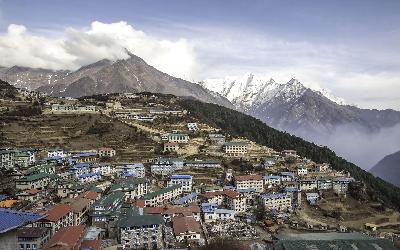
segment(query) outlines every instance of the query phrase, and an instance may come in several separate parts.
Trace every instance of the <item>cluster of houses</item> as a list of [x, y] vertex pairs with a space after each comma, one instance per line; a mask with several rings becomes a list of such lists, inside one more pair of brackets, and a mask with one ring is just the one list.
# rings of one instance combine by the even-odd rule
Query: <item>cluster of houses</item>
[[[10, 170], [10, 178], [13, 182], [15, 193], [0, 196], [0, 219], [0, 241], [10, 249], [30, 250], [41, 249], [99, 249], [106, 244], [117, 245], [123, 249], [156, 249], [181, 247], [188, 244], [203, 245], [213, 237], [214, 233], [207, 232], [209, 225], [218, 226], [239, 223], [252, 223], [260, 206], [274, 220], [288, 217], [301, 206], [316, 205], [327, 192], [344, 197], [354, 179], [347, 174], [333, 170], [328, 164], [318, 164], [298, 156], [295, 150], [276, 152], [251, 160], [258, 168], [243, 171], [234, 168], [233, 160], [252, 158], [248, 154], [252, 149], [249, 141], [229, 139], [224, 135], [216, 132], [208, 133], [204, 141], [211, 148], [216, 149], [219, 156], [201, 157], [189, 160], [178, 154], [170, 155], [191, 142], [191, 138], [199, 135], [200, 126], [195, 122], [187, 122], [185, 132], [174, 131], [160, 135], [164, 153], [153, 159], [140, 162], [119, 163], [116, 159], [117, 153], [115, 149], [107, 147], [81, 152], [69, 152], [62, 148], [48, 148], [42, 158], [38, 156], [38, 150], [30, 148], [6, 148], [0, 150], [0, 168]], [[51, 104], [51, 112], [105, 112], [118, 119], [152, 122], [158, 117], [187, 115], [186, 111], [152, 106], [145, 108], [125, 108], [117, 101], [106, 103], [102, 110], [95, 106], [64, 104]], [[217, 178], [205, 184], [197, 179], [196, 173], [218, 172]], [[127, 99], [136, 99], [137, 95], [124, 94]]]
[[[23, 149], [4, 149], [0, 151], [2, 156], [2, 168], [19, 169], [14, 173], [16, 193], [12, 199], [22, 203], [27, 210], [1, 209], [0, 213], [15, 216], [26, 215], [27, 219], [19, 226], [6, 228], [1, 231], [0, 238], [23, 249], [54, 249], [58, 245], [69, 244], [76, 249], [86, 244], [98, 246], [101, 239], [117, 239], [119, 244], [128, 249], [154, 248], [171, 247], [183, 242], [205, 243], [205, 234], [201, 225], [205, 223], [225, 223], [249, 219], [256, 207], [263, 206], [270, 214], [290, 213], [302, 205], [302, 198], [312, 205], [317, 202], [323, 192], [332, 191], [339, 195], [346, 194], [349, 184], [355, 180], [346, 175], [334, 171], [326, 164], [317, 164], [301, 159], [290, 169], [274, 174], [264, 175], [253, 173], [243, 175], [228, 168], [224, 170], [222, 162], [217, 160], [188, 160], [177, 158], [157, 158], [147, 167], [142, 163], [117, 164], [99, 161], [103, 157], [113, 158], [116, 154], [113, 148], [102, 148], [93, 151], [72, 153], [60, 148], [48, 149], [44, 158], [38, 161], [35, 149]], [[194, 169], [220, 169], [225, 173], [216, 186], [206, 186], [196, 183], [194, 176], [184, 173]], [[239, 158], [246, 149], [246, 143], [225, 142], [225, 137], [213, 133], [209, 138], [212, 143], [223, 146], [229, 153]], [[300, 158], [292, 151], [284, 151], [279, 154], [262, 160], [265, 169], [271, 169], [274, 164], [290, 157]], [[171, 140], [186, 140], [189, 138], [177, 133], [164, 138]], [[74, 236], [74, 240], [63, 241]], [[53, 196], [60, 202], [54, 202]], [[164, 180], [161, 185], [158, 180]]]

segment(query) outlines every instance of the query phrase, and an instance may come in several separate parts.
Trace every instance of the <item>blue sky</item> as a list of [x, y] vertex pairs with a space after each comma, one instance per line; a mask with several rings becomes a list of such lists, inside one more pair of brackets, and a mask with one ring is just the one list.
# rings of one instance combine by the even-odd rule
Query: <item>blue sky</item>
[[[0, 0], [0, 53], [4, 53], [0, 65], [23, 64], [30, 66], [73, 69], [104, 56], [113, 59], [124, 56], [119, 47], [125, 46], [155, 66], [173, 75], [196, 81], [207, 78], [244, 74], [249, 71], [282, 81], [295, 77], [308, 86], [326, 88], [349, 102], [363, 107], [390, 108], [400, 109], [400, 1], [357, 1], [187, 1], [56, 1], [12, 1]], [[29, 59], [14, 54], [20, 51], [30, 54]], [[38, 51], [44, 43], [47, 51]], [[99, 25], [92, 26], [97, 21]]]

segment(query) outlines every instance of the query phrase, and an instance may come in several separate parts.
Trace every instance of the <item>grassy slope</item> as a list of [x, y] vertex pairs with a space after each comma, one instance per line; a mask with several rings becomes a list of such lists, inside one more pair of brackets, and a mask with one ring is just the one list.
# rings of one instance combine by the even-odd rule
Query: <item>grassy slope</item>
[[180, 105], [191, 113], [191, 115], [212, 125], [220, 128], [232, 135], [245, 137], [260, 144], [267, 146], [279, 151], [286, 149], [293, 149], [297, 151], [299, 155], [309, 158], [318, 163], [328, 162], [336, 170], [344, 170], [348, 172], [355, 178], [364, 182], [367, 186], [367, 188], [373, 199], [379, 200], [389, 206], [400, 208], [400, 188], [384, 181], [363, 170], [357, 166], [336, 155], [333, 151], [326, 147], [321, 147], [313, 143], [308, 142], [298, 137], [279, 131], [268, 126], [266, 124], [255, 118], [245, 114], [213, 104], [204, 103], [194, 100], [184, 99], [180, 101]]

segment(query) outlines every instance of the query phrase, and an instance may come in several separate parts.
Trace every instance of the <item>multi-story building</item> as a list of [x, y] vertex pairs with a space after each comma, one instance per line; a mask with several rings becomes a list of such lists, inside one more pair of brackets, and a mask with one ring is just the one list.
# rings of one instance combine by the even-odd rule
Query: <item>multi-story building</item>
[[24, 200], [32, 202], [35, 202], [39, 200], [44, 197], [45, 197], [46, 193], [44, 189], [40, 190], [36, 189], [27, 189], [17, 194], [18, 199], [20, 200]]
[[172, 220], [173, 231], [177, 241], [179, 242], [186, 241], [199, 241], [201, 238], [201, 232], [202, 232], [200, 224], [194, 218], [190, 217], [174, 217]]
[[260, 193], [263, 192], [264, 186], [263, 179], [261, 175], [244, 175], [240, 176], [234, 176], [234, 181], [236, 189], [244, 189], [253, 188], [257, 190], [255, 191]]
[[121, 245], [123, 245], [124, 249], [159, 249], [163, 248], [163, 228], [164, 222], [161, 215], [147, 214], [143, 214], [143, 211], [139, 209], [139, 211], [133, 211], [129, 213], [125, 216], [121, 217], [118, 224], [119, 232], [119, 237]]
[[96, 163], [94, 164], [89, 166], [90, 170], [90, 172], [100, 174], [101, 176], [108, 175], [112, 173], [112, 168], [111, 164], [107, 163]]
[[260, 195], [260, 200], [262, 205], [264, 205], [266, 209], [271, 210], [275, 210], [282, 211], [291, 208], [292, 204], [291, 205], [292, 200], [290, 196], [286, 193], [275, 193], [271, 194], [264, 194]]
[[90, 165], [86, 163], [77, 163], [69, 169], [69, 172], [73, 173], [77, 177], [83, 174], [89, 174], [91, 172]]
[[46, 217], [41, 219], [33, 224], [37, 227], [42, 227], [49, 228], [51, 231], [51, 235], [53, 235], [63, 227], [72, 226], [74, 225], [74, 220], [72, 208], [69, 205], [65, 204], [58, 204], [51, 207], [46, 211], [42, 214], [46, 215]]
[[295, 176], [295, 174], [291, 172], [282, 172], [280, 173], [281, 181], [282, 182], [289, 182], [294, 180]]
[[209, 134], [208, 139], [209, 137], [209, 139], [212, 144], [223, 145], [225, 142], [225, 136], [221, 134]]
[[113, 217], [115, 212], [119, 210], [124, 200], [124, 193], [120, 191], [116, 191], [102, 197], [93, 203], [90, 209], [89, 215], [91, 216], [92, 225], [100, 227], [105, 229], [108, 228], [109, 222], [114, 219]]
[[142, 199], [144, 207], [154, 207], [166, 203], [164, 202], [169, 202], [173, 200], [182, 195], [183, 191], [181, 185], [174, 185], [176, 186], [172, 186], [165, 188], [159, 190], [151, 193], [149, 193], [143, 196]]
[[178, 185], [178, 184], [182, 186], [182, 191], [185, 192], [191, 192], [192, 190], [192, 186], [193, 182], [192, 181], [193, 177], [190, 175], [171, 175], [168, 182], [168, 186], [173, 186]]
[[119, 181], [110, 187], [110, 192], [114, 192], [116, 191], [123, 192], [124, 194], [125, 200], [133, 200], [138, 199], [142, 197], [146, 194], [148, 193], [148, 181], [144, 178], [129, 178]]
[[161, 136], [161, 138], [163, 141], [179, 143], [188, 143], [189, 141], [189, 136], [188, 134], [176, 133], [168, 133], [170, 134], [165, 134]]
[[80, 152], [82, 153], [78, 153], [72, 156], [72, 159], [77, 163], [83, 163], [96, 162], [98, 160], [98, 156], [97, 152]]
[[49, 183], [50, 182], [50, 178], [48, 174], [46, 173], [38, 173], [36, 174], [28, 175], [16, 180], [16, 188], [21, 190], [34, 189], [42, 189], [46, 187]]
[[299, 189], [302, 191], [313, 190], [318, 188], [318, 181], [315, 179], [301, 179], [303, 180], [299, 180]]
[[280, 185], [281, 181], [281, 176], [269, 175], [270, 176], [265, 176], [261, 177], [263, 178], [265, 188], [269, 188]]
[[329, 190], [333, 188], [333, 183], [331, 178], [327, 177], [325, 178], [321, 178], [317, 179], [317, 189], [320, 190]]
[[101, 157], [114, 157], [116, 155], [116, 151], [112, 148], [104, 147], [103, 148], [99, 148], [97, 152], [100, 158]]
[[246, 155], [247, 153], [248, 144], [245, 142], [225, 142], [223, 145], [223, 147], [224, 151], [227, 156], [236, 157], [242, 157]]
[[308, 169], [307, 167], [303, 165], [299, 165], [298, 167], [297, 165], [297, 175], [300, 176], [304, 176], [308, 174]]
[[143, 164], [144, 163], [131, 163], [133, 164], [128, 164], [123, 166], [119, 166], [118, 165], [117, 170], [119, 173], [120, 177], [131, 177], [144, 178], [145, 176], [145, 168]]
[[332, 187], [334, 192], [338, 194], [342, 194], [347, 193], [349, 184], [355, 179], [351, 178], [335, 178], [334, 180], [333, 178], [333, 183]]
[[193, 217], [196, 221], [200, 221], [200, 207], [197, 205], [190, 204], [190, 205], [184, 207], [178, 206], [167, 206], [149, 207], [145, 207], [143, 211], [147, 214], [157, 214], [162, 215], [165, 222], [170, 222], [174, 217], [179, 216]]
[[220, 161], [210, 160], [197, 160], [193, 161], [186, 161], [184, 165], [186, 166], [184, 167], [196, 168], [200, 169], [213, 168], [222, 168], [221, 163]]
[[47, 157], [50, 158], [56, 158], [60, 157], [62, 158], [66, 157], [66, 153], [63, 149], [59, 148], [52, 148], [47, 150]]
[[32, 227], [23, 227], [17, 229], [17, 240], [18, 248], [16, 249], [23, 250], [36, 250], [41, 249], [45, 246], [48, 241], [50, 237], [50, 231], [48, 228]]
[[247, 207], [246, 198], [244, 194], [231, 190], [224, 190], [223, 192], [225, 196], [225, 203], [228, 208], [234, 211], [236, 212], [234, 213], [242, 213], [246, 212]]
[[183, 168], [184, 162], [182, 159], [181, 159], [160, 158], [155, 161], [151, 167], [151, 173], [160, 175], [165, 176], [172, 174], [174, 172]]
[[235, 213], [238, 213], [245, 212], [247, 208], [246, 198], [244, 194], [231, 190], [226, 189], [222, 191], [208, 192], [200, 194], [200, 199], [203, 201], [201, 202], [217, 204], [219, 206], [224, 206], [235, 211]]
[[187, 127], [189, 131], [197, 131], [199, 129], [197, 123], [187, 123]]
[[168, 143], [164, 143], [163, 147], [163, 151], [166, 152], [175, 152], [179, 150], [179, 144], [175, 142], [166, 142]]
[[82, 174], [78, 176], [78, 178], [79, 182], [83, 183], [87, 183], [94, 182], [101, 180], [101, 176], [100, 173], [84, 173], [86, 174]]
[[227, 220], [234, 220], [235, 218], [235, 211], [230, 209], [222, 209], [218, 208], [218, 205], [214, 203], [202, 203], [201, 205], [201, 209], [203, 216], [203, 218], [204, 222], [208, 223], [213, 222]]
[[7, 149], [5, 150], [0, 150], [0, 168], [3, 168], [10, 169], [14, 167], [16, 162], [15, 163], [15, 159], [16, 151], [15, 150]]

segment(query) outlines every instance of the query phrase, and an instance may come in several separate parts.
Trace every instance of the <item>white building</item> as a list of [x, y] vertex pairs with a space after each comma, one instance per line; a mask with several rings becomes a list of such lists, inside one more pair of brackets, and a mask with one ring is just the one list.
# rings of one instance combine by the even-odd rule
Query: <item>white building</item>
[[184, 163], [182, 159], [158, 158], [151, 167], [151, 172], [152, 174], [156, 174], [164, 176], [169, 175], [173, 173], [177, 170], [183, 169]]
[[148, 181], [144, 178], [127, 178], [129, 179], [124, 179], [115, 183], [115, 184], [110, 187], [110, 192], [120, 191], [124, 193], [125, 199], [126, 200], [133, 200], [138, 199], [142, 197], [148, 193]]
[[189, 131], [193, 131], [193, 132], [198, 130], [199, 129], [197, 123], [187, 123], [187, 127]]
[[101, 180], [101, 175], [98, 173], [85, 173], [87, 174], [82, 174], [78, 176], [78, 180], [82, 183], [86, 183], [95, 182]]
[[163, 204], [167, 202], [170, 202], [178, 197], [182, 196], [183, 191], [181, 186], [179, 185], [174, 185], [176, 186], [172, 186], [165, 188], [159, 190], [145, 195], [142, 198], [145, 207], [154, 207]]
[[10, 150], [6, 149], [8, 150], [0, 150], [0, 166], [1, 168], [5, 168], [9, 169], [14, 168], [15, 164], [15, 159], [16, 151], [14, 150]]
[[155, 215], [143, 214], [143, 211], [139, 211], [134, 214], [130, 214], [121, 218], [120, 219], [118, 224], [119, 228], [120, 243], [122, 244], [124, 249], [161, 249], [163, 245], [163, 229], [164, 221], [160, 215]]
[[297, 167], [297, 175], [300, 176], [304, 176], [308, 174], [308, 168], [306, 166], [302, 165], [298, 166]]
[[185, 134], [177, 133], [171, 133], [169, 134], [165, 134], [161, 136], [161, 139], [164, 141], [178, 143], [188, 143], [189, 141], [189, 135]]
[[62, 158], [66, 157], [66, 153], [63, 149], [59, 148], [51, 148], [53, 149], [49, 149], [47, 153], [47, 157], [49, 158], [53, 158], [62, 157]]
[[114, 157], [116, 155], [116, 151], [114, 149], [106, 147], [105, 147], [98, 149], [97, 154], [98, 152], [99, 157]]
[[223, 146], [224, 151], [227, 156], [236, 157], [242, 157], [246, 155], [247, 153], [248, 144], [245, 142], [225, 142]]
[[175, 152], [179, 150], [179, 144], [174, 142], [169, 143], [168, 141], [168, 143], [164, 143], [163, 147], [164, 145], [163, 151], [166, 152]]
[[292, 203], [291, 205], [292, 200], [290, 196], [286, 193], [275, 193], [271, 194], [266, 194], [260, 195], [261, 204], [265, 206], [266, 209], [271, 210], [275, 210], [282, 211], [291, 208]]
[[264, 186], [263, 179], [261, 175], [244, 175], [240, 176], [234, 176], [235, 185], [236, 189], [244, 189], [253, 188], [257, 190], [255, 191], [259, 193], [263, 192], [264, 188]]
[[145, 168], [143, 164], [144, 163], [131, 163], [133, 164], [129, 164], [122, 166], [118, 166], [117, 169], [118, 172], [120, 177], [133, 177], [144, 178], [145, 176]]
[[168, 186], [174, 186], [180, 184], [182, 187], [183, 192], [191, 192], [192, 190], [192, 178], [194, 178], [190, 175], [172, 175], [169, 180], [168, 182]]

